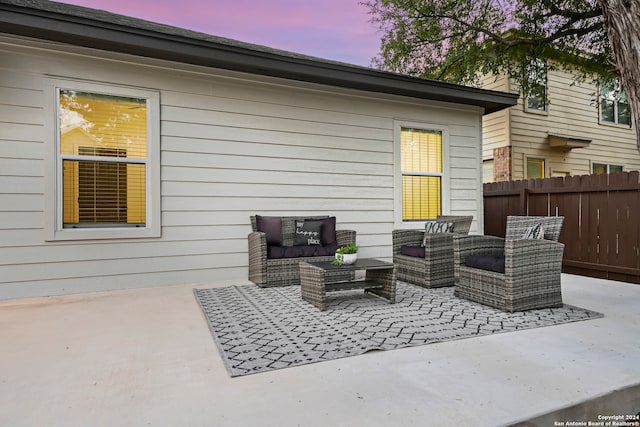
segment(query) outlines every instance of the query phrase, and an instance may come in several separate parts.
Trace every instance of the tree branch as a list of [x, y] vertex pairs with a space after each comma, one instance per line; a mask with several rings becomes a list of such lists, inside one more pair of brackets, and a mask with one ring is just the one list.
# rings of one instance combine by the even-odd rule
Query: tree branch
[[508, 44], [506, 39], [496, 33], [490, 31], [485, 28], [479, 27], [471, 24], [451, 15], [441, 14], [425, 14], [421, 11], [417, 9], [413, 9], [423, 18], [426, 19], [433, 18], [442, 19], [446, 19], [451, 20], [460, 24], [464, 27], [475, 32], [487, 35], [488, 37], [504, 44]]
[[583, 12], [577, 12], [569, 10], [563, 9], [559, 6], [552, 0], [549, 0], [548, 4], [550, 12], [554, 15], [561, 16], [569, 19], [573, 21], [577, 21], [590, 19], [602, 16], [603, 12], [602, 8], [599, 6], [595, 7], [594, 9]]
[[451, 67], [452, 67], [457, 63], [461, 62], [464, 58], [465, 57], [459, 56], [453, 61], [445, 67], [443, 68], [439, 74], [435, 79], [438, 80], [442, 80], [445, 75]]
[[[506, 38], [485, 28], [477, 26], [454, 16], [449, 14], [426, 14], [414, 7], [414, 11], [423, 19], [444, 19], [453, 21], [463, 26], [468, 30], [485, 35], [495, 41], [508, 47], [512, 47], [526, 45], [539, 45], [541, 41], [527, 38], [518, 38], [514, 39]], [[588, 27], [578, 28], [568, 28], [549, 35], [541, 40], [548, 43], [573, 35], [578, 36], [583, 36], [593, 32], [603, 29], [603, 22], [598, 22]], [[442, 38], [444, 39], [451, 38], [452, 35]]]
[[548, 42], [552, 42], [568, 36], [576, 35], [577, 36], [583, 36], [592, 33], [596, 31], [602, 30], [603, 26], [603, 22], [598, 22], [589, 27], [577, 28], [571, 28], [563, 31], [559, 31], [543, 39], [544, 41]]

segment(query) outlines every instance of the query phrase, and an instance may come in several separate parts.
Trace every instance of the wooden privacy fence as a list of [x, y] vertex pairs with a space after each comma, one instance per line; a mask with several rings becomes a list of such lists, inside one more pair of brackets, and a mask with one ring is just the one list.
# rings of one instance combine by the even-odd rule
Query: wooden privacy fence
[[563, 272], [635, 283], [640, 283], [640, 175], [638, 171], [612, 174], [587, 175], [519, 181], [513, 181], [484, 184], [484, 229], [486, 234], [504, 237], [507, 215], [560, 215], [565, 217], [559, 240], [565, 244]]

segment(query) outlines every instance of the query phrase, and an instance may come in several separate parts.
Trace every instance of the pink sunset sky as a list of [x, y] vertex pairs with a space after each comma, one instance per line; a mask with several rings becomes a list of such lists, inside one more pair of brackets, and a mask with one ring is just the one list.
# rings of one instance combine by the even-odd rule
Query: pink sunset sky
[[368, 8], [360, 4], [360, 0], [137, 0], [62, 0], [62, 2], [106, 11], [246, 42], [363, 66], [370, 66], [372, 58], [377, 54], [380, 43], [380, 34], [375, 25], [369, 22]]

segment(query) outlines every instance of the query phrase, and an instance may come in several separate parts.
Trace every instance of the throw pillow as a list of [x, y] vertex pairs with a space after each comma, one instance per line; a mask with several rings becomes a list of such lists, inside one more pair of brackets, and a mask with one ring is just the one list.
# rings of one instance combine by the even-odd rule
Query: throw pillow
[[426, 221], [425, 224], [425, 233], [433, 233], [433, 229], [437, 226], [438, 226], [439, 222], [435, 221]]
[[543, 239], [544, 237], [544, 227], [540, 223], [526, 229], [522, 237], [522, 239]]
[[445, 233], [452, 232], [454, 224], [452, 222], [432, 221], [425, 221], [425, 233]]
[[330, 217], [322, 220], [323, 225], [321, 233], [321, 241], [323, 246], [332, 245], [337, 243], [336, 232], [336, 216]]
[[427, 234], [440, 233], [449, 233], [453, 232], [454, 222], [430, 221], [425, 221], [425, 236], [421, 246], [426, 246], [426, 242]]
[[305, 220], [303, 221], [296, 221], [295, 225], [296, 227], [294, 239], [294, 245], [321, 246], [321, 232], [323, 224], [323, 220]]
[[278, 246], [282, 245], [282, 223], [281, 218], [277, 217], [268, 217], [264, 216], [256, 215], [256, 225], [257, 231], [264, 232], [266, 235], [266, 239], [267, 245], [274, 245]]

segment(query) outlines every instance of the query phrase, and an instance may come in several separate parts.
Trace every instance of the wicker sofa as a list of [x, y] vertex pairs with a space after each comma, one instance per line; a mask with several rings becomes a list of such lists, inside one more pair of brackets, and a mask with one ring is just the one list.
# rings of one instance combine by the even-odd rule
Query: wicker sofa
[[[561, 283], [561, 273], [564, 245], [558, 241], [564, 217], [518, 216], [508, 216], [505, 237], [471, 235], [454, 237], [454, 250], [455, 262], [459, 269], [459, 281], [456, 285], [454, 294], [459, 297], [511, 312], [542, 308], [562, 306]], [[541, 226], [539, 236], [525, 236], [538, 225]]]
[[453, 286], [455, 281], [455, 276], [453, 246], [453, 234], [468, 234], [473, 218], [472, 216], [450, 216], [438, 216], [435, 221], [437, 223], [452, 224], [453, 229], [448, 232], [425, 233], [425, 230], [396, 229], [392, 231], [393, 251], [393, 260], [397, 267], [397, 274], [398, 280], [429, 288]]
[[[293, 216], [269, 217], [254, 215], [251, 219], [252, 232], [248, 236], [249, 274], [249, 280], [261, 287], [269, 287], [295, 285], [300, 285], [299, 268], [299, 261], [314, 262], [333, 261], [336, 248], [356, 242], [356, 232], [352, 230], [335, 230], [335, 217], [323, 216]], [[296, 239], [296, 224], [305, 221], [322, 221], [322, 242], [313, 246], [303, 245], [295, 245]], [[354, 273], [337, 271], [331, 280], [340, 281], [354, 280]]]

